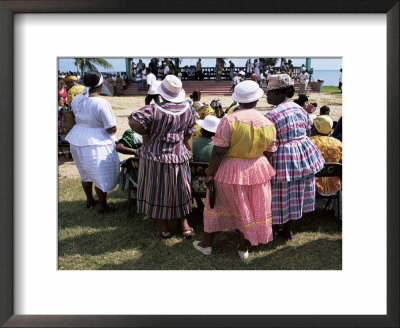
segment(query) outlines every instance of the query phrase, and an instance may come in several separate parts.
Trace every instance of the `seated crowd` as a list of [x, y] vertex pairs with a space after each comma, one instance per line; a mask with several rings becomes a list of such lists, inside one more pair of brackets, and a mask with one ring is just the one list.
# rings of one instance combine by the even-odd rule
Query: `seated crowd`
[[[153, 80], [149, 86], [144, 106], [132, 112], [127, 121], [127, 129], [120, 140], [115, 143], [116, 121], [110, 104], [99, 96], [106, 81], [100, 73], [89, 70], [83, 78], [85, 88], [69, 102], [75, 117], [76, 123], [66, 137], [71, 146], [71, 153], [81, 176], [82, 186], [87, 199], [86, 206], [91, 207], [97, 203], [92, 194], [93, 183], [99, 200], [99, 214], [112, 212], [117, 209], [107, 203], [107, 192], [113, 190], [118, 182], [124, 190], [127, 179], [131, 178], [137, 188], [132, 197], [137, 206], [137, 212], [158, 220], [159, 224], [155, 233], [165, 239], [170, 238], [169, 223], [178, 219], [184, 238], [191, 238], [194, 232], [187, 218], [192, 211], [192, 196], [206, 192], [205, 202], [199, 197], [195, 197], [198, 209], [203, 213], [204, 225], [203, 240], [193, 241], [193, 248], [205, 255], [211, 255], [214, 232], [233, 229], [239, 233], [237, 252], [242, 260], [249, 256], [248, 245], [268, 244], [274, 239], [273, 227], [279, 227], [278, 233], [288, 239], [294, 238], [291, 223], [301, 218], [305, 213], [314, 211], [316, 191], [327, 196], [341, 189], [340, 180], [333, 178], [315, 178], [316, 174], [323, 168], [325, 162], [341, 162], [342, 146], [341, 141], [329, 135], [333, 132], [333, 121], [329, 114], [329, 107], [322, 105], [319, 116], [313, 115], [318, 104], [308, 104], [303, 95], [294, 101], [289, 100], [294, 96], [294, 82], [288, 74], [270, 75], [267, 90], [267, 102], [275, 107], [264, 116], [257, 109], [257, 102], [264, 96], [264, 92], [255, 81], [237, 79], [232, 95], [233, 103], [224, 111], [218, 98], [209, 104], [201, 101], [201, 91], [195, 91], [187, 98], [180, 79], [173, 75], [166, 75], [162, 81]], [[140, 157], [138, 170], [120, 174], [119, 153]], [[190, 161], [209, 163], [205, 177], [191, 177]]]

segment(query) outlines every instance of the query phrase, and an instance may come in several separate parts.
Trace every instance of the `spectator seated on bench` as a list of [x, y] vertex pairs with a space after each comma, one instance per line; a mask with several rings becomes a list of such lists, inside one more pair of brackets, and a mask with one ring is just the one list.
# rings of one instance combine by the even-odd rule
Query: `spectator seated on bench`
[[[126, 154], [138, 157], [138, 150], [141, 146], [143, 142], [142, 140], [142, 136], [136, 133], [133, 130], [129, 129], [124, 132], [124, 133], [121, 139], [119, 139], [116, 145], [116, 149], [118, 153]], [[136, 193], [138, 174], [138, 169], [133, 167], [130, 165], [124, 165], [125, 161], [121, 163], [120, 178], [120, 189], [126, 193], [128, 197], [129, 188], [133, 185], [133, 191], [130, 196], [132, 203], [136, 201]]]
[[[320, 115], [314, 120], [311, 135], [311, 139], [318, 148], [326, 163], [342, 163], [342, 142], [335, 138], [327, 136], [331, 133], [333, 125], [333, 119], [328, 115]], [[316, 177], [316, 192], [323, 197], [334, 196], [341, 191], [341, 178], [337, 176], [331, 176], [329, 177]], [[339, 212], [335, 214], [339, 216]]]
[[[193, 158], [194, 162], [209, 163], [211, 157], [211, 153], [213, 148], [213, 143], [211, 138], [213, 137], [220, 121], [217, 117], [211, 115], [207, 115], [204, 120], [198, 120], [197, 123], [201, 128], [200, 130], [201, 136], [197, 139], [193, 140]], [[201, 195], [205, 196], [207, 188], [205, 184], [205, 175], [203, 176], [192, 176], [192, 184], [193, 196], [196, 201], [198, 209], [202, 212], [204, 208], [204, 205], [201, 199]]]

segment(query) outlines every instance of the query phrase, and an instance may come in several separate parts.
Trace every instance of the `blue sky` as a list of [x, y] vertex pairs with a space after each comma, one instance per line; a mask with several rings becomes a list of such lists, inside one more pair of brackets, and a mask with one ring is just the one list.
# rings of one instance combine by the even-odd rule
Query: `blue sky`
[[[339, 70], [342, 66], [342, 58], [311, 58], [311, 67], [315, 70]], [[106, 58], [113, 66], [113, 68], [108, 70], [98, 68], [102, 71], [125, 71], [125, 62], [124, 58]], [[76, 66], [74, 66], [74, 60], [71, 58], [59, 58], [59, 70], [62, 71], [76, 71]], [[244, 66], [247, 58], [226, 58], [226, 64], [231, 59], [236, 66]], [[202, 58], [202, 63], [203, 67], [215, 67], [215, 58]], [[193, 65], [197, 62], [198, 58], [183, 58], [181, 66], [188, 65]], [[294, 66], [301, 66], [301, 64], [305, 64], [305, 58], [291, 58]], [[142, 58], [143, 62], [147, 65], [151, 58]], [[134, 60], [137, 64], [138, 58], [134, 58]]]

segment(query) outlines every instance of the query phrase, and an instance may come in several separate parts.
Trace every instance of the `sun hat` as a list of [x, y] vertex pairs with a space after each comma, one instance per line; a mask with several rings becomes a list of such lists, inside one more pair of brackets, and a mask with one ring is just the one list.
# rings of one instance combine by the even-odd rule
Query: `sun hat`
[[232, 99], [237, 102], [240, 103], [250, 103], [259, 100], [264, 94], [264, 92], [255, 81], [247, 80], [237, 84], [232, 95]]
[[64, 82], [68, 82], [77, 81], [77, 78], [76, 77], [72, 75], [69, 75], [64, 78]]
[[238, 72], [239, 75], [245, 75], [245, 72], [241, 70], [241, 71]]
[[313, 122], [314, 126], [318, 132], [325, 135], [329, 134], [333, 126], [333, 122], [332, 118], [328, 115], [320, 115], [315, 118]]
[[215, 116], [211, 115], [207, 115], [204, 119], [205, 120], [197, 120], [196, 123], [202, 128], [210, 132], [215, 133], [220, 122], [220, 119]]
[[185, 99], [185, 92], [183, 88], [182, 89], [182, 84], [181, 80], [177, 77], [173, 75], [167, 75], [158, 87], [157, 86], [156, 94], [158, 94], [168, 101], [172, 102], [177, 103], [183, 102]]
[[271, 90], [287, 88], [291, 86], [294, 86], [294, 83], [290, 76], [286, 74], [277, 74], [275, 75], [271, 75], [269, 78], [268, 87], [267, 85], [267, 90]]

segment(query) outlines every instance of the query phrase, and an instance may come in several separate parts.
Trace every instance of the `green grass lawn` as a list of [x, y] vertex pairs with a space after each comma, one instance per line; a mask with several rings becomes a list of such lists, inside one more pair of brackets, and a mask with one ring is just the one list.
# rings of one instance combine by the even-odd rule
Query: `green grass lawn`
[[[250, 248], [250, 256], [246, 262], [242, 262], [236, 252], [237, 236], [233, 231], [227, 231], [216, 234], [213, 245], [213, 255], [206, 257], [192, 248], [192, 240], [181, 237], [179, 225], [173, 221], [170, 225], [173, 238], [166, 240], [153, 236], [152, 231], [157, 221], [135, 213], [131, 218], [126, 217], [127, 205], [125, 195], [117, 189], [109, 193], [109, 202], [118, 206], [116, 213], [99, 216], [96, 208], [89, 210], [85, 208], [85, 199], [79, 178], [69, 179], [60, 179], [59, 180], [58, 244], [59, 270], [255, 270], [340, 270], [342, 266], [342, 234], [337, 228], [334, 216], [327, 214], [321, 217], [321, 209], [299, 220], [297, 231], [293, 240], [287, 241], [277, 236], [272, 243]], [[195, 230], [195, 239], [202, 239], [202, 217], [191, 216], [188, 220]]]
[[336, 86], [324, 86], [323, 84], [321, 91], [322, 93], [333, 94], [341, 94], [341, 90]]

